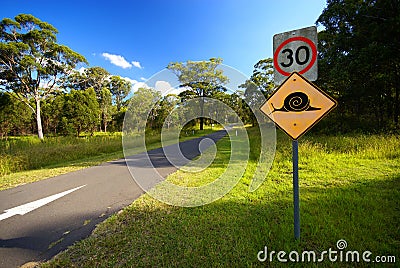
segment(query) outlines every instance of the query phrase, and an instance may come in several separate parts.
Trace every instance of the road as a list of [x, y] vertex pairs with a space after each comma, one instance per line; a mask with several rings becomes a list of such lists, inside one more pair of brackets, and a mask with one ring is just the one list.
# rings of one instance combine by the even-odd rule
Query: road
[[[0, 267], [17, 267], [32, 261], [42, 261], [47, 260], [77, 241], [86, 237], [92, 232], [96, 225], [128, 205], [143, 194], [143, 190], [135, 183], [127, 167], [126, 163], [140, 171], [134, 175], [144, 177], [154, 173], [154, 169], [149, 165], [148, 158], [152, 163], [163, 179], [178, 169], [166, 159], [163, 148], [147, 152], [135, 155], [128, 158], [114, 161], [29, 184], [24, 185], [0, 192]], [[192, 159], [200, 154], [199, 147], [200, 141], [204, 138], [210, 138], [216, 142], [225, 135], [226, 131], [220, 131], [209, 135], [180, 143], [179, 147], [183, 155], [188, 159]], [[168, 146], [164, 148], [170, 155], [172, 150], [177, 150], [178, 146]], [[185, 165], [189, 160], [175, 161], [178, 165]], [[177, 151], [175, 155], [180, 155]]]

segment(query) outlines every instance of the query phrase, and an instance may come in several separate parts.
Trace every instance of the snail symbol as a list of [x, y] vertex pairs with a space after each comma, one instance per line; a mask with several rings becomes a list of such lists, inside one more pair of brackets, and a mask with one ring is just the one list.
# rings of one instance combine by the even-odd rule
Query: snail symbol
[[310, 111], [321, 110], [321, 108], [313, 107], [310, 104], [310, 100], [308, 96], [303, 92], [294, 92], [290, 94], [285, 98], [283, 107], [279, 108], [275, 108], [273, 104], [271, 103], [273, 110], [271, 113], [278, 111], [285, 112], [297, 112]]

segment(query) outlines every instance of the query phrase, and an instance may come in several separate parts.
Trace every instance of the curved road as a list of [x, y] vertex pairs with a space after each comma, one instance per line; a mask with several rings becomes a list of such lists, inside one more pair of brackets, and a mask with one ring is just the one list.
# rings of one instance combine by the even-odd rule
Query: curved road
[[[200, 154], [199, 144], [202, 139], [207, 138], [217, 141], [226, 135], [226, 131], [219, 131], [209, 135], [180, 143], [179, 146], [183, 155], [187, 158], [173, 159], [174, 164], [178, 163], [178, 167], [172, 165], [165, 156], [163, 148], [161, 148], [129, 157], [126, 161], [122, 159], [33, 183], [24, 185], [0, 192], [0, 267], [17, 267], [31, 261], [43, 261], [49, 259], [75, 242], [88, 236], [98, 224], [114, 213], [130, 204], [143, 193], [142, 189], [136, 184], [128, 170], [126, 163], [138, 169], [140, 176], [148, 176], [154, 173], [153, 168], [148, 165], [149, 158], [163, 179], [177, 170], [179, 166], [185, 165], [189, 161]], [[164, 147], [170, 156], [178, 147], [173, 145]], [[180, 158], [178, 151], [175, 158]]]

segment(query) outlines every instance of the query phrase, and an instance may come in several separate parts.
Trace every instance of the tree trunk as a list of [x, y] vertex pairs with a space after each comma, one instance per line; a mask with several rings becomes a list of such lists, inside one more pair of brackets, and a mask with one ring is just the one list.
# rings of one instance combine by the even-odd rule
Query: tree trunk
[[200, 122], [200, 130], [203, 130], [204, 126], [203, 128], [204, 122], [204, 98], [202, 95], [200, 102], [201, 113]]
[[[395, 88], [395, 96], [394, 119], [395, 126], [398, 127], [399, 125], [400, 102], [399, 89], [397, 85]], [[400, 82], [400, 80], [398, 76], [397, 77], [398, 82]]]
[[118, 112], [119, 112], [121, 108], [121, 102], [120, 97], [117, 93], [116, 100], [117, 113]]
[[36, 118], [37, 124], [38, 138], [42, 140], [43, 140], [43, 133], [41, 117], [41, 113], [40, 98], [36, 99]]

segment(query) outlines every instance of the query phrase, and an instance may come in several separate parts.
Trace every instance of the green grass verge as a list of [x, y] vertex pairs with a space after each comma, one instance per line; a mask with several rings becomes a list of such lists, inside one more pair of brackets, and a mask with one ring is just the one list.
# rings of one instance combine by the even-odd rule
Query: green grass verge
[[[273, 262], [260, 263], [256, 254], [267, 246], [269, 251], [313, 251], [319, 253], [330, 248], [335, 251], [338, 239], [345, 239], [348, 244], [347, 250], [363, 252], [369, 249], [374, 255], [397, 255], [397, 265], [400, 257], [399, 225], [400, 175], [399, 137], [393, 136], [306, 136], [299, 141], [299, 160], [301, 223], [301, 241], [294, 241], [293, 226], [291, 141], [279, 132], [276, 156], [273, 166], [261, 187], [256, 192], [247, 192], [257, 158], [251, 157], [246, 172], [238, 184], [231, 192], [215, 202], [201, 207], [185, 208], [166, 205], [145, 194], [128, 207], [99, 225], [90, 237], [78, 242], [41, 267], [250, 267], [282, 267], [275, 257]], [[170, 176], [168, 180], [178, 183], [184, 181], [209, 182], [211, 176], [217, 177], [221, 172], [221, 166], [229, 161], [229, 140], [225, 137], [217, 145], [218, 151], [215, 163], [202, 172], [195, 175], [179, 171]], [[252, 152], [259, 150], [260, 139], [256, 129], [249, 129]], [[317, 264], [324, 267], [353, 267], [355, 263], [327, 262]], [[311, 263], [288, 263], [292, 266], [318, 266]], [[368, 266], [362, 262], [357, 266]]]
[[[100, 133], [92, 137], [89, 136], [81, 138], [71, 137], [47, 137], [43, 142], [33, 136], [17, 137], [11, 137], [8, 141], [0, 140], [0, 190], [4, 190], [24, 184], [44, 179], [63, 174], [99, 164], [108, 161], [123, 158], [122, 141], [122, 133], [110, 133], [108, 134]], [[146, 149], [150, 150], [161, 147], [160, 134], [149, 133], [146, 137]], [[201, 131], [197, 130], [193, 133], [192, 131], [182, 132], [180, 139], [182, 141], [194, 138], [211, 133], [219, 128], [214, 128], [214, 130], [209, 129], [205, 129]], [[143, 152], [143, 149], [139, 146], [135, 149], [136, 144], [130, 144], [131, 154]]]

